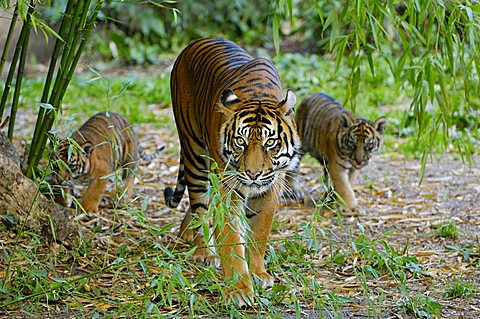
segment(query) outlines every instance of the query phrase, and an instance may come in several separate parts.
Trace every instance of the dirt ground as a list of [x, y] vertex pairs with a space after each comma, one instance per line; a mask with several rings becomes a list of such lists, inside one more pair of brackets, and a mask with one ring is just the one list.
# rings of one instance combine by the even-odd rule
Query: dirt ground
[[[434, 297], [443, 307], [441, 318], [480, 318], [480, 302], [478, 285], [480, 281], [478, 255], [480, 228], [480, 162], [477, 155], [470, 164], [462, 162], [459, 156], [454, 154], [435, 155], [427, 164], [423, 182], [419, 186], [420, 162], [397, 153], [384, 153], [376, 155], [370, 164], [362, 171], [356, 193], [361, 206], [357, 214], [344, 216], [340, 225], [334, 212], [318, 209], [320, 218], [314, 225], [327, 231], [327, 237], [333, 234], [341, 241], [348, 242], [351, 237], [359, 234], [358, 223], [362, 226], [366, 235], [373, 239], [388, 231], [396, 231], [387, 237], [388, 243], [398, 251], [408, 246], [408, 254], [418, 258], [425, 273], [407, 281], [407, 291]], [[177, 154], [165, 150], [164, 155], [142, 169], [143, 176], [141, 184], [137, 184], [138, 192], [149, 198], [148, 219], [161, 227], [172, 222], [179, 225], [188, 202], [185, 197], [177, 210], [173, 211], [165, 206], [163, 200], [163, 187], [175, 184], [178, 165]], [[357, 279], [349, 262], [344, 265], [326, 262], [330, 253], [326, 241], [318, 256], [315, 278], [326, 290], [334, 291], [353, 300], [342, 307], [343, 318], [368, 318], [368, 303], [361, 283]], [[403, 298], [398, 284], [388, 275], [382, 275], [377, 278], [366, 277], [370, 302], [382, 304], [378, 318], [409, 318], [414, 316], [395, 311]], [[305, 204], [283, 204], [276, 214], [277, 223], [285, 227], [273, 229], [271, 239], [293, 236], [300, 223], [312, 221], [313, 202], [308, 200]], [[158, 145], [165, 144], [170, 147], [178, 143], [176, 134], [167, 128], [159, 129], [151, 125], [143, 125], [136, 128], [142, 144], [146, 150], [155, 150]], [[319, 180], [322, 169], [316, 164], [302, 164], [301, 177], [304, 187], [311, 191], [307, 196], [319, 203], [322, 186]], [[453, 278], [460, 278], [464, 281], [472, 281], [476, 286], [476, 294], [468, 298], [448, 298], [443, 295], [446, 283], [452, 282]], [[453, 222], [460, 228], [457, 240], [436, 236], [436, 226], [445, 222]], [[311, 306], [308, 300], [301, 300], [303, 318], [318, 318], [319, 314]], [[478, 250], [466, 259], [458, 251], [447, 250], [446, 247], [466, 247], [473, 244]], [[19, 116], [19, 125], [31, 126], [31, 119]], [[284, 318], [295, 318], [295, 312], [286, 308]], [[108, 223], [108, 206], [101, 216]], [[110, 237], [108, 233], [98, 234], [100, 243], [103, 236]], [[169, 110], [151, 110], [163, 115]], [[176, 226], [171, 229], [172, 235], [178, 230]], [[17, 136], [17, 142], [21, 140], [21, 136]], [[30, 136], [27, 131], [24, 136]]]

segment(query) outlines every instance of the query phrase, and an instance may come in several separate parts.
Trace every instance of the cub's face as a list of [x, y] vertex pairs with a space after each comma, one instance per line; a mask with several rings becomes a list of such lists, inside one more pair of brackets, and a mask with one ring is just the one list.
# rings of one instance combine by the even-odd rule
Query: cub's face
[[226, 116], [220, 132], [220, 151], [227, 168], [232, 174], [224, 178], [224, 184], [228, 187], [237, 191], [246, 197], [255, 197], [261, 195], [276, 185], [279, 179], [283, 181], [283, 177], [286, 171], [292, 170], [298, 165], [300, 158], [299, 152], [300, 144], [293, 119], [293, 107], [295, 103], [295, 95], [289, 90], [285, 99], [275, 104], [262, 104], [259, 100], [247, 101], [242, 101], [228, 88], [221, 97], [220, 111]]
[[368, 164], [371, 157], [375, 152], [377, 152], [382, 142], [384, 132], [387, 122], [383, 117], [376, 120], [373, 124], [369, 121], [362, 118], [357, 118], [356, 120], [352, 120], [346, 125], [343, 121], [344, 137], [342, 138], [344, 151], [348, 156], [350, 164], [356, 169], [360, 169], [364, 167]]
[[89, 165], [89, 158], [93, 148], [91, 143], [87, 142], [78, 147], [67, 140], [63, 140], [59, 145], [55, 156], [55, 160], [53, 164], [54, 175], [54, 179], [59, 185], [74, 179], [77, 179], [88, 173]]

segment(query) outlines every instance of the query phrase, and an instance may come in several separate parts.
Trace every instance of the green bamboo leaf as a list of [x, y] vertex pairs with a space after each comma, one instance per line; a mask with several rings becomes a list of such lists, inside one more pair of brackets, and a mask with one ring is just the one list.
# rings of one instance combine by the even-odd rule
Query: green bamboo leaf
[[48, 103], [39, 103], [39, 106], [44, 109], [47, 110], [52, 110], [54, 109], [52, 105]]
[[323, 11], [322, 7], [319, 3], [318, 1], [313, 1], [319, 18], [322, 25], [325, 25], [325, 23]]
[[40, 29], [43, 33], [47, 42], [48, 42], [49, 36], [51, 35], [58, 39], [60, 41], [64, 41], [60, 36], [58, 33], [45, 23], [45, 21], [37, 19], [37, 23]]
[[468, 20], [471, 22], [473, 22], [473, 13], [471, 8], [467, 6], [464, 6], [464, 8], [467, 14]]
[[348, 42], [348, 40], [347, 36], [344, 36], [336, 40], [338, 41], [334, 49], [336, 51], [335, 68], [335, 73], [338, 72], [342, 59], [344, 55], [345, 50]]
[[289, 15], [291, 21], [293, 21], [293, 0], [287, 0], [287, 3]]
[[375, 70], [373, 62], [372, 51], [371, 47], [369, 46], [367, 46], [366, 51], [367, 58], [369, 66], [371, 72], [373, 77], [375, 78]]
[[273, 18], [272, 27], [273, 41], [276, 53], [277, 54], [278, 54], [280, 50], [279, 37], [280, 27], [280, 23], [279, 16], [276, 14], [274, 14]]
[[20, 20], [22, 21], [26, 20], [26, 18], [28, 10], [29, 5], [28, 0], [21, 0], [17, 1], [17, 6]]

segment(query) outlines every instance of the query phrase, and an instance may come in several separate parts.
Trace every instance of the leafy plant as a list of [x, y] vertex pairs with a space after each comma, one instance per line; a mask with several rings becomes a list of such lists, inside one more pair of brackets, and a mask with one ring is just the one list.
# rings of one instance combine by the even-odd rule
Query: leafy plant
[[[422, 178], [427, 160], [437, 137], [443, 140], [443, 148], [447, 149], [451, 139], [452, 115], [459, 110], [477, 113], [479, 104], [478, 97], [478, 72], [480, 65], [477, 57], [480, 50], [480, 7], [475, 3], [464, 4], [455, 1], [437, 2], [425, 2], [409, 1], [405, 2], [371, 0], [367, 1], [354, 0], [340, 3], [336, 1], [326, 3], [314, 0], [314, 4], [322, 30], [321, 35], [328, 44], [328, 48], [335, 59], [337, 70], [346, 56], [351, 57], [347, 84], [345, 90], [346, 105], [355, 109], [361, 81], [361, 74], [367, 70], [373, 75], [377, 74], [373, 60], [378, 57], [386, 61], [396, 82], [412, 89], [414, 95], [409, 107], [415, 119], [419, 149], [422, 154]], [[292, 1], [277, 0], [275, 4], [283, 14], [275, 14], [273, 22], [278, 17], [285, 18], [285, 12], [294, 12]], [[461, 142], [455, 142], [456, 149], [470, 159], [472, 152], [471, 144], [466, 146]], [[273, 34], [279, 33], [280, 23], [272, 24]], [[434, 106], [435, 112], [428, 112], [429, 104]], [[461, 99], [452, 96], [452, 92], [459, 94]], [[277, 48], [279, 39], [274, 37]], [[474, 127], [478, 127], [478, 116]], [[478, 136], [477, 129], [474, 136]]]
[[437, 236], [443, 237], [446, 238], [454, 239], [454, 240], [458, 238], [459, 234], [458, 226], [454, 223], [452, 222], [448, 222], [450, 223], [444, 223], [437, 226], [436, 230]]
[[462, 282], [460, 278], [456, 278], [451, 282], [447, 282], [444, 292], [444, 296], [451, 298], [466, 298], [472, 295], [475, 291], [475, 286], [473, 282], [472, 281], [466, 282]]
[[417, 318], [439, 318], [441, 314], [443, 308], [441, 304], [436, 301], [433, 297], [422, 295], [424, 294], [417, 294], [412, 296], [407, 296], [405, 301], [399, 303], [399, 305], [405, 308], [408, 312], [413, 314]]
[[470, 261], [470, 265], [478, 267], [480, 266], [480, 245], [477, 243], [472, 243], [465, 246], [461, 246], [445, 245], [445, 249], [448, 251], [456, 251], [462, 259], [464, 261]]

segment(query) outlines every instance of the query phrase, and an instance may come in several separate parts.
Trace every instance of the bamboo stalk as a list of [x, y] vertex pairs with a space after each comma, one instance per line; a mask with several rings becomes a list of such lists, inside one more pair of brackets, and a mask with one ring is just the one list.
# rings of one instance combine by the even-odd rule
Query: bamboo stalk
[[[85, 26], [85, 23], [87, 19], [88, 11], [90, 0], [85, 0], [83, 8], [85, 8], [81, 13], [79, 22], [74, 21], [78, 28], [73, 28], [74, 24], [72, 22], [72, 27], [70, 30], [75, 32], [70, 32], [68, 40], [63, 54], [60, 68], [64, 71], [58, 74], [49, 101], [56, 111], [61, 108], [61, 103], [69, 83], [68, 76], [69, 73], [73, 73], [79, 60], [75, 61], [76, 54], [75, 53], [79, 40], [80, 35]], [[41, 128], [41, 132], [46, 132], [51, 129], [54, 119], [54, 112], [47, 112]], [[43, 149], [45, 146], [47, 138], [47, 134], [41, 134], [39, 142], [39, 150]], [[76, 9], [76, 13], [80, 10], [81, 5], [78, 5]], [[79, 18], [79, 14], [75, 14], [75, 18]], [[39, 157], [38, 162], [34, 163], [35, 167], [38, 165]], [[69, 49], [67, 51], [67, 45]]]
[[[84, 1], [80, 0], [76, 2], [76, 3], [69, 30], [67, 39], [65, 43], [60, 64], [51, 94], [49, 100], [49, 102], [56, 110], [58, 106], [54, 105], [53, 101], [55, 100], [65, 72], [67, 72], [69, 63], [68, 58], [72, 50], [74, 50], [74, 47], [72, 47], [72, 42], [74, 41], [76, 33], [79, 28], [79, 17], [83, 12], [80, 11], [82, 7]], [[84, 7], [87, 9], [83, 10], [88, 12], [88, 7]]]
[[[72, 47], [68, 50], [64, 50], [62, 59], [65, 63], [63, 65], [63, 72], [57, 73], [57, 77], [49, 101], [56, 111], [61, 108], [61, 104], [69, 83], [73, 75], [83, 50], [90, 35], [91, 30], [93, 27], [104, 0], [99, 0], [96, 4], [91, 14], [87, 19], [90, 3], [91, 0], [86, 0], [81, 13], [81, 17], [72, 42], [67, 40], [67, 45], [72, 43]], [[54, 119], [54, 113], [50, 112], [45, 114], [44, 120], [40, 129], [39, 139], [36, 147], [38, 154], [41, 154], [45, 146], [47, 138], [46, 132], [51, 129]], [[29, 170], [26, 174], [32, 174], [34, 169], [36, 168], [40, 159], [40, 156], [36, 156], [29, 165]], [[73, 17], [77, 18], [78, 14]], [[68, 51], [67, 57], [65, 57]], [[76, 9], [80, 6], [79, 4]]]
[[[57, 96], [58, 100], [52, 102], [60, 104], [63, 98], [66, 91], [68, 85], [73, 75], [83, 50], [89, 37], [92, 28], [95, 23], [98, 14], [104, 1], [98, 1], [89, 19], [85, 25], [86, 15], [82, 18], [82, 22], [79, 26], [85, 26], [84, 28], [80, 28], [78, 32], [79, 37], [82, 37], [80, 44], [77, 49], [70, 68], [67, 75], [62, 82], [63, 85], [60, 92]], [[49, 130], [53, 124], [54, 119], [52, 115], [51, 117], [46, 117], [46, 125], [45, 129]], [[46, 134], [44, 134], [44, 140], [42, 144], [43, 146], [46, 141]], [[87, 0], [88, 6], [90, 1], [91, 0]]]
[[[83, 12], [79, 12], [84, 1], [80, 0], [75, 2], [72, 17], [69, 28], [68, 35], [63, 48], [62, 56], [53, 87], [48, 102], [53, 107], [55, 111], [59, 109], [59, 105], [55, 103], [57, 99], [58, 92], [61, 82], [68, 67], [68, 61], [67, 59], [72, 49], [73, 49], [71, 43], [75, 38], [75, 34], [79, 26], [79, 15]], [[51, 109], [47, 112], [44, 112], [44, 116], [40, 125], [38, 132], [38, 138], [35, 142], [35, 144], [32, 143], [33, 151], [33, 157], [31, 162], [29, 162], [29, 167], [27, 172], [27, 176], [31, 177], [32, 169], [36, 169], [47, 140], [47, 136], [46, 132], [50, 129], [53, 124], [54, 113]], [[85, 11], [88, 11], [88, 6]]]
[[[70, 47], [69, 43], [71, 42], [74, 36], [82, 0], [69, 0], [72, 4], [71, 6], [67, 6], [63, 19], [69, 19], [71, 23], [66, 23], [65, 30], [68, 26], [68, 33], [66, 29], [65, 31], [67, 35], [63, 45], [57, 50], [60, 50], [63, 46], [62, 56], [59, 67], [57, 69], [54, 85], [49, 97], [48, 99], [49, 88], [44, 90], [42, 97], [46, 99], [42, 101], [44, 103], [48, 101], [55, 109], [55, 107], [51, 102], [52, 96], [56, 96], [60, 79], [65, 71], [65, 58], [68, 54]], [[47, 124], [49, 117], [53, 117], [52, 110], [48, 110], [48, 111], [41, 107], [38, 115], [42, 117], [37, 120], [37, 122], [34, 137], [32, 140], [27, 171], [26, 172], [27, 177], [32, 178], [33, 176], [33, 170], [35, 170], [42, 155], [47, 136], [46, 137], [47, 128]], [[49, 86], [50, 88], [53, 74], [50, 80]], [[56, 65], [51, 66], [55, 69]], [[67, 8], [71, 10], [67, 12]]]
[[[48, 100], [48, 96], [50, 92], [50, 88], [54, 73], [56, 69], [58, 60], [61, 50], [64, 45], [67, 32], [68, 22], [71, 18], [77, 1], [69, 0], [65, 9], [60, 25], [58, 34], [60, 35], [61, 39], [57, 38], [48, 70], [43, 92], [42, 94], [41, 103], [46, 103]], [[29, 154], [28, 161], [27, 176], [31, 177], [28, 172], [30, 172], [32, 168], [31, 163], [36, 162], [32, 159], [39, 156], [38, 149], [34, 146], [38, 145], [38, 141], [40, 133], [40, 129], [45, 117], [46, 109], [40, 105], [33, 137], [31, 143], [32, 147]]]
[[62, 78], [59, 84], [58, 93], [55, 100], [53, 101], [52, 105], [58, 106], [60, 105], [67, 88], [70, 80], [78, 62], [77, 56], [81, 55], [83, 48], [80, 48], [79, 42], [84, 32], [86, 25], [88, 13], [88, 9], [90, 5], [91, 0], [85, 0], [84, 6], [86, 9], [84, 10], [79, 23], [78, 28], [73, 41], [72, 48], [69, 52], [67, 59], [69, 65], [66, 66], [66, 72], [62, 73]]
[[[22, 82], [24, 74], [24, 70], [28, 49], [31, 27], [31, 13], [28, 13], [26, 19], [24, 23], [27, 27], [26, 35], [24, 39], [24, 43], [22, 45], [21, 55], [18, 67], [17, 75], [17, 79], [15, 85], [15, 89], [11, 108], [9, 124], [8, 133], [8, 139], [12, 140], [15, 123], [17, 111]], [[33, 7], [32, 10], [33, 13]]]
[[4, 65], [6, 61], [6, 59], [10, 45], [10, 42], [13, 35], [14, 27], [15, 27], [18, 15], [18, 9], [16, 4], [15, 7], [12, 17], [12, 19], [7, 35], [1, 58], [0, 59], [0, 75], [2, 74]]
[[[17, 45], [14, 53], [5, 84], [4, 89], [0, 103], [0, 118], [3, 117], [3, 114], [8, 96], [11, 86], [11, 84], [15, 71], [18, 61], [24, 40], [25, 36], [26, 37], [28, 25], [24, 21], [19, 37], [17, 41]], [[32, 1], [28, 11], [28, 13], [32, 13], [34, 6], [34, 2]]]

